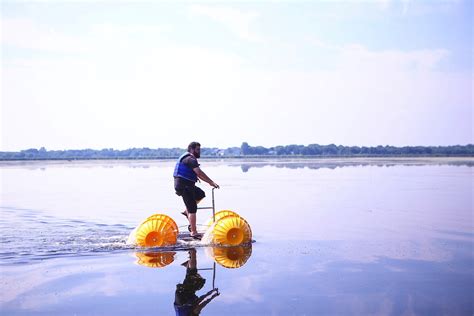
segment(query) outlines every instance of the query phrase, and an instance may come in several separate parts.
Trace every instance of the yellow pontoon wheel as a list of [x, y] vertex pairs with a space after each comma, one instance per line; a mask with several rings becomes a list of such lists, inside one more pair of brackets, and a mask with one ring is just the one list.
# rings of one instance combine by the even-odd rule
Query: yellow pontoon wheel
[[170, 264], [174, 261], [175, 252], [136, 252], [135, 254], [137, 257], [137, 263], [140, 265], [153, 268], [161, 268], [166, 266]]
[[227, 216], [220, 218], [214, 225], [212, 233], [213, 235], [213, 243], [223, 245], [228, 245], [233, 246], [251, 242], [252, 235], [249, 224], [241, 217], [233, 215], [227, 215]]
[[[150, 216], [144, 221], [155, 218], [161, 218], [159, 217], [163, 214], [155, 214]], [[177, 231], [179, 230], [177, 225], [174, 221], [174, 219], [172, 222], [174, 225], [175, 230]]]
[[223, 210], [216, 212], [213, 218], [211, 215], [211, 217], [205, 224], [205, 226], [210, 227], [214, 222], [214, 217], [215, 219], [216, 223], [220, 218], [230, 215], [239, 216], [237, 213], [230, 210]]
[[178, 232], [176, 223], [169, 216], [162, 214], [156, 214], [141, 224], [138, 228], [136, 232], [136, 241], [139, 246], [148, 247], [158, 247], [163, 246], [172, 245], [176, 244]]
[[221, 247], [212, 247], [213, 253], [213, 257], [216, 262], [222, 266], [226, 268], [239, 268], [245, 264], [250, 257], [252, 252], [252, 248], [250, 244], [249, 246]]

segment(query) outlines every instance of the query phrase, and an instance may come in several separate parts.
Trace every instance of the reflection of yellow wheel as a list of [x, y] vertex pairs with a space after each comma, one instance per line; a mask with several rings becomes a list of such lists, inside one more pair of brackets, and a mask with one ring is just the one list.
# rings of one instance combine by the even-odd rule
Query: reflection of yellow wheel
[[172, 245], [176, 244], [178, 232], [176, 223], [169, 216], [162, 214], [155, 214], [143, 222], [138, 228], [136, 232], [136, 241], [139, 246], [148, 247], [158, 247], [163, 246]]
[[213, 243], [223, 245], [228, 245], [233, 246], [251, 242], [252, 235], [250, 227], [246, 220], [238, 216], [231, 215], [227, 215], [219, 219], [214, 225], [212, 233], [213, 235]]
[[230, 210], [223, 210], [216, 212], [213, 218], [211, 215], [211, 217], [205, 224], [205, 226], [209, 227], [213, 224], [214, 220], [215, 217], [215, 219], [216, 222], [223, 217], [230, 215], [239, 216], [237, 213]]
[[140, 265], [153, 268], [161, 268], [166, 266], [170, 264], [174, 261], [175, 252], [136, 252], [135, 254], [137, 257], [137, 263]]
[[245, 264], [250, 257], [252, 252], [252, 248], [250, 244], [249, 246], [222, 247], [216, 247], [212, 248], [213, 256], [214, 259], [217, 263], [226, 268], [239, 268]]

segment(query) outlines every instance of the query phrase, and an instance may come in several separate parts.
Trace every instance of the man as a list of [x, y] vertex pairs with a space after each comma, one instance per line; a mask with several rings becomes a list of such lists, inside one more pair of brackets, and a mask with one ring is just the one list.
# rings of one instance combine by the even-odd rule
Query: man
[[186, 276], [183, 283], [177, 284], [175, 294], [174, 308], [177, 316], [194, 316], [199, 315], [204, 307], [220, 294], [218, 289], [214, 288], [198, 298], [196, 292], [202, 289], [206, 280], [198, 273], [197, 266], [196, 249], [193, 248], [189, 250], [189, 260], [182, 264], [182, 265], [186, 267]]
[[186, 211], [182, 213], [188, 218], [190, 229], [190, 236], [196, 239], [201, 240], [202, 235], [197, 233], [196, 222], [197, 203], [205, 197], [205, 192], [195, 185], [195, 184], [199, 179], [206, 182], [216, 189], [220, 187], [206, 175], [200, 168], [197, 159], [200, 158], [200, 149], [201, 145], [197, 142], [191, 142], [188, 147], [188, 151], [179, 157], [174, 170], [174, 183], [176, 194], [182, 197], [186, 207]]

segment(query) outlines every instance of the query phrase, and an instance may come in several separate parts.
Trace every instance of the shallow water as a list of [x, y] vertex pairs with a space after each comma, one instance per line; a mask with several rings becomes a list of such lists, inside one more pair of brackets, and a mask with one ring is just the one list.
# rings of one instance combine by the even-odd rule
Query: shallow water
[[[93, 315], [139, 313], [173, 315], [184, 299], [176, 292], [192, 279], [205, 285], [192, 287], [187, 301], [192, 301], [217, 287], [219, 293], [202, 310], [202, 315], [306, 315], [427, 314], [472, 315], [474, 286], [473, 223], [473, 159], [322, 159], [293, 161], [250, 160], [228, 161], [201, 161], [203, 170], [222, 186], [215, 193], [216, 209], [231, 209], [245, 217], [252, 227], [254, 243], [250, 248], [232, 250], [208, 247], [168, 249], [138, 249], [125, 244], [129, 231], [152, 213], [164, 213], [174, 218], [182, 229], [186, 227], [185, 218], [178, 213], [183, 209], [182, 201], [174, 194], [171, 174], [174, 162], [167, 161], [0, 162], [1, 181], [0, 227], [2, 231], [0, 301], [2, 314]], [[186, 278], [187, 267], [180, 265], [191, 257], [196, 259], [199, 277]], [[198, 212], [198, 222], [204, 222], [212, 215], [207, 209]], [[202, 206], [210, 204], [210, 187], [200, 184], [208, 195]], [[231, 257], [235, 268], [225, 268]]]

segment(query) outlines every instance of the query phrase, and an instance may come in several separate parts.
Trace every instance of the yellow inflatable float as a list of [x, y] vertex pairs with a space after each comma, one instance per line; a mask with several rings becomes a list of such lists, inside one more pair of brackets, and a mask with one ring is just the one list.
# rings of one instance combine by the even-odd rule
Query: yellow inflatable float
[[157, 247], [168, 246], [176, 244], [177, 240], [178, 232], [178, 228], [176, 224], [173, 219], [166, 215], [162, 214], [154, 214], [146, 219], [142, 224], [138, 226], [135, 232], [135, 242], [138, 246], [147, 247]]
[[212, 225], [209, 227], [212, 231], [212, 240], [213, 244], [222, 245], [235, 246], [251, 242], [252, 234], [250, 227], [246, 220], [238, 215], [234, 215], [226, 215], [220, 218]]
[[[206, 222], [204, 226], [206, 230], [202, 241], [217, 245], [230, 246], [234, 246], [251, 243], [252, 239], [252, 232], [247, 221], [235, 212], [228, 210], [223, 210], [215, 213], [214, 188], [212, 190], [212, 206], [208, 207], [200, 207], [197, 209], [212, 209], [213, 216]], [[161, 214], [154, 214], [148, 218], [131, 232], [126, 244], [137, 245], [143, 247], [157, 247], [172, 246], [176, 244], [179, 237], [182, 242], [189, 241], [189, 234], [183, 233], [179, 234], [179, 229], [175, 221], [167, 215]]]
[[[215, 214], [214, 199], [214, 188], [213, 190], [212, 207], [202, 207], [199, 209], [212, 209], [214, 215], [203, 225], [206, 230], [203, 239], [205, 242], [217, 245], [234, 246], [251, 243], [252, 239], [252, 232], [247, 221], [234, 211], [228, 210], [221, 210]], [[179, 229], [175, 221], [169, 216], [162, 214], [155, 214], [150, 216], [130, 233], [127, 244], [137, 245], [141, 247], [159, 247], [172, 246], [177, 244], [179, 237], [181, 241], [186, 242], [186, 233], [179, 233]]]
[[229, 210], [222, 210], [216, 213], [210, 218], [208, 220], [205, 224], [206, 229], [208, 229], [213, 223], [226, 216], [230, 215], [235, 216], [239, 216], [236, 212]]

